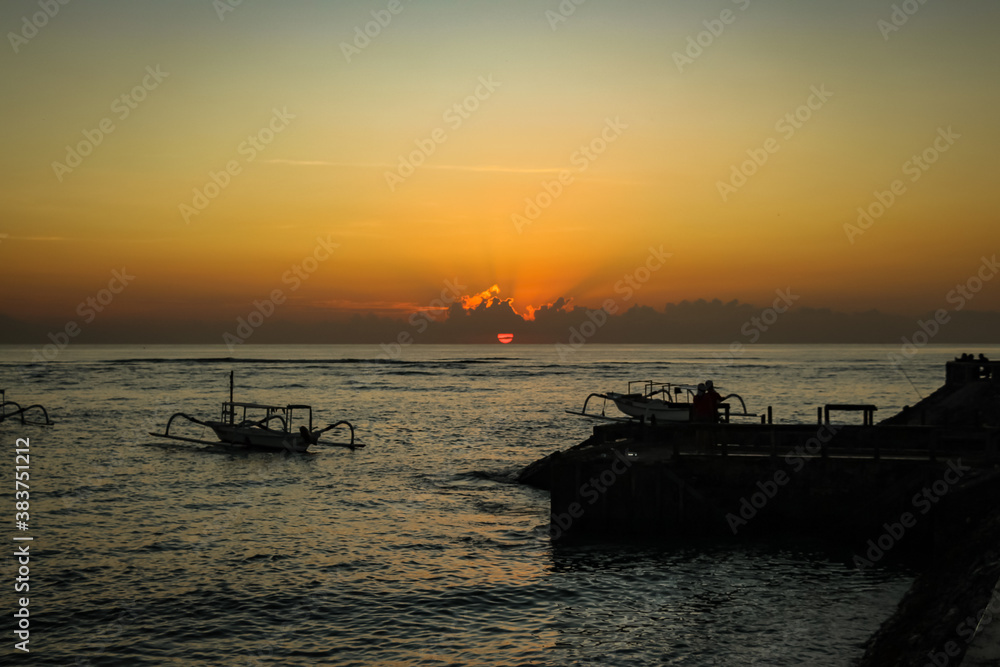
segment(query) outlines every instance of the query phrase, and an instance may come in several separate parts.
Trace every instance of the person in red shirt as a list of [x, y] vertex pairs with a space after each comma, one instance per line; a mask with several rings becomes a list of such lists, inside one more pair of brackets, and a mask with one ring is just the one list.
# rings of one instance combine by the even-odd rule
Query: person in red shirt
[[708, 416], [708, 421], [714, 422], [718, 422], [718, 409], [721, 402], [721, 397], [719, 393], [715, 391], [713, 381], [708, 380], [704, 383], [705, 389], [705, 405], [704, 410]]
[[698, 422], [707, 422], [712, 421], [712, 415], [714, 411], [711, 400], [706, 392], [706, 384], [699, 384], [697, 388], [697, 392], [692, 401], [692, 420]]

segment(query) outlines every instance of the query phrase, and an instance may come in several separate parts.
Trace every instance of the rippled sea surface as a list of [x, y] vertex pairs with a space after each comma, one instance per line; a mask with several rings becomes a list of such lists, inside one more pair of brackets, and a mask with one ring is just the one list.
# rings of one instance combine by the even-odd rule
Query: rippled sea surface
[[[725, 391], [739, 391], [755, 413], [774, 405], [776, 422], [813, 421], [817, 406], [830, 402], [874, 402], [884, 418], [942, 384], [945, 361], [962, 351], [928, 347], [901, 372], [885, 359], [891, 347], [753, 347], [724, 365], [721, 347], [587, 346], [562, 360], [552, 346], [490, 346], [413, 346], [391, 361], [379, 360], [379, 348], [361, 346], [243, 347], [233, 355], [217, 347], [69, 347], [53, 362], [33, 365], [29, 348], [0, 347], [0, 383], [12, 401], [45, 404], [57, 426], [43, 428], [0, 423], [0, 442], [11, 453], [16, 438], [30, 437], [31, 460], [31, 554], [31, 659], [34, 664], [205, 665], [844, 665], [860, 654], [859, 646], [892, 611], [913, 577], [902, 569], [857, 570], [808, 541], [554, 546], [548, 536], [548, 494], [513, 483], [517, 470], [544, 454], [578, 443], [594, 425], [568, 414], [591, 392], [623, 389], [630, 378], [692, 383], [711, 378]], [[236, 400], [311, 404], [320, 424], [349, 418], [368, 447], [355, 451], [319, 446], [311, 456], [258, 453], [153, 439], [174, 411], [214, 419], [227, 396], [229, 370], [236, 371]], [[13, 480], [13, 455], [4, 457], [4, 479]], [[12, 611], [15, 597], [8, 582], [3, 607]], [[14, 560], [5, 556], [5, 578], [14, 578]]]

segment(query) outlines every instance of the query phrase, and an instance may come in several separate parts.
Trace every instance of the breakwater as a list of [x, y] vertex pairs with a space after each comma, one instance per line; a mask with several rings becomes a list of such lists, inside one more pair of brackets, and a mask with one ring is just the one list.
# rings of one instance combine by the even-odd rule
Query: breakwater
[[[865, 534], [884, 517], [926, 513], [946, 495], [955, 493], [993, 471], [1000, 462], [1000, 363], [962, 359], [946, 363], [945, 384], [926, 399], [875, 425], [876, 405], [819, 405], [816, 424], [774, 424], [763, 414], [760, 424], [673, 422], [659, 425], [635, 419], [596, 425], [590, 438], [566, 450], [555, 452], [522, 470], [519, 481], [551, 492], [552, 535], [560, 539], [594, 536], [659, 536], [695, 533], [742, 534], [781, 531]], [[862, 424], [831, 424], [831, 414], [840, 411], [862, 412]]]
[[997, 460], [997, 430], [921, 427], [908, 437], [909, 428], [885, 428], [887, 439], [872, 431], [883, 427], [820, 425], [813, 426], [685, 425], [657, 428], [615, 424], [597, 426], [591, 440], [576, 448], [552, 454], [521, 472], [521, 481], [551, 492], [551, 532], [554, 538], [674, 537], [680, 535], [754, 535], [785, 532], [812, 533], [845, 537], [865, 535], [881, 527], [887, 517], [900, 517], [903, 527], [915, 533], [925, 532], [915, 519], [928, 514], [947, 496], [991, 472]]

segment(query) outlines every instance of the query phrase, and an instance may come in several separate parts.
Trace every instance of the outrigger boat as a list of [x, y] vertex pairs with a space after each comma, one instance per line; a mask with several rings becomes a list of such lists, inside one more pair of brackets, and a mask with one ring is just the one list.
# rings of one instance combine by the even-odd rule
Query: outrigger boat
[[[629, 382], [626, 393], [609, 392], [601, 393], [592, 393], [586, 398], [583, 408], [579, 411], [565, 410], [569, 414], [602, 420], [628, 422], [636, 419], [659, 424], [692, 422], [693, 399], [697, 390], [696, 386], [684, 384], [660, 383], [646, 380]], [[719, 421], [728, 422], [731, 416], [757, 416], [747, 412], [745, 403], [739, 395], [732, 393], [721, 398], [719, 406], [723, 411]], [[597, 397], [605, 400], [600, 414], [588, 413], [587, 410], [590, 399]], [[605, 416], [607, 401], [611, 401], [627, 417]], [[731, 412], [731, 407], [726, 401], [730, 399], [738, 400], [743, 412]], [[641, 391], [633, 390], [633, 386], [642, 386]]]
[[[171, 434], [170, 429], [175, 419], [182, 418], [196, 424], [210, 428], [222, 443], [274, 451], [306, 452], [310, 445], [317, 445], [322, 434], [342, 426], [350, 430], [350, 442], [328, 442], [323, 445], [344, 447], [352, 450], [366, 446], [355, 441], [354, 427], [349, 421], [342, 420], [320, 429], [314, 429], [311, 405], [291, 404], [283, 406], [233, 401], [233, 373], [230, 377], [230, 400], [222, 404], [221, 419], [203, 421], [180, 412], [171, 416], [163, 433], [149, 433], [156, 437], [213, 445], [218, 443], [197, 438]], [[295, 430], [296, 416], [307, 422]]]
[[[27, 424], [45, 426], [49, 426], [55, 424], [50, 420], [45, 408], [39, 404], [35, 404], [24, 407], [13, 401], [7, 401], [5, 397], [6, 390], [0, 390], [0, 423], [9, 418], [19, 417], [22, 424]], [[35, 410], [40, 411], [44, 421], [39, 421], [26, 419], [26, 414]]]

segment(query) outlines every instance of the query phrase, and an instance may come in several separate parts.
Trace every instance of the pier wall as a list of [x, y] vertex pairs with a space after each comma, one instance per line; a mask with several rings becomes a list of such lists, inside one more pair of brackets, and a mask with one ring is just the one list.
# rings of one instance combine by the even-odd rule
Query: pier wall
[[618, 443], [606, 445], [584, 457], [562, 456], [551, 462], [551, 532], [555, 539], [605, 537], [669, 538], [680, 535], [723, 535], [742, 536], [773, 533], [814, 534], [842, 538], [875, 538], [898, 522], [909, 535], [932, 535], [937, 506], [962, 483], [979, 473], [960, 458], [933, 460], [862, 459], [810, 456], [697, 456], [665, 457], [645, 447]]

